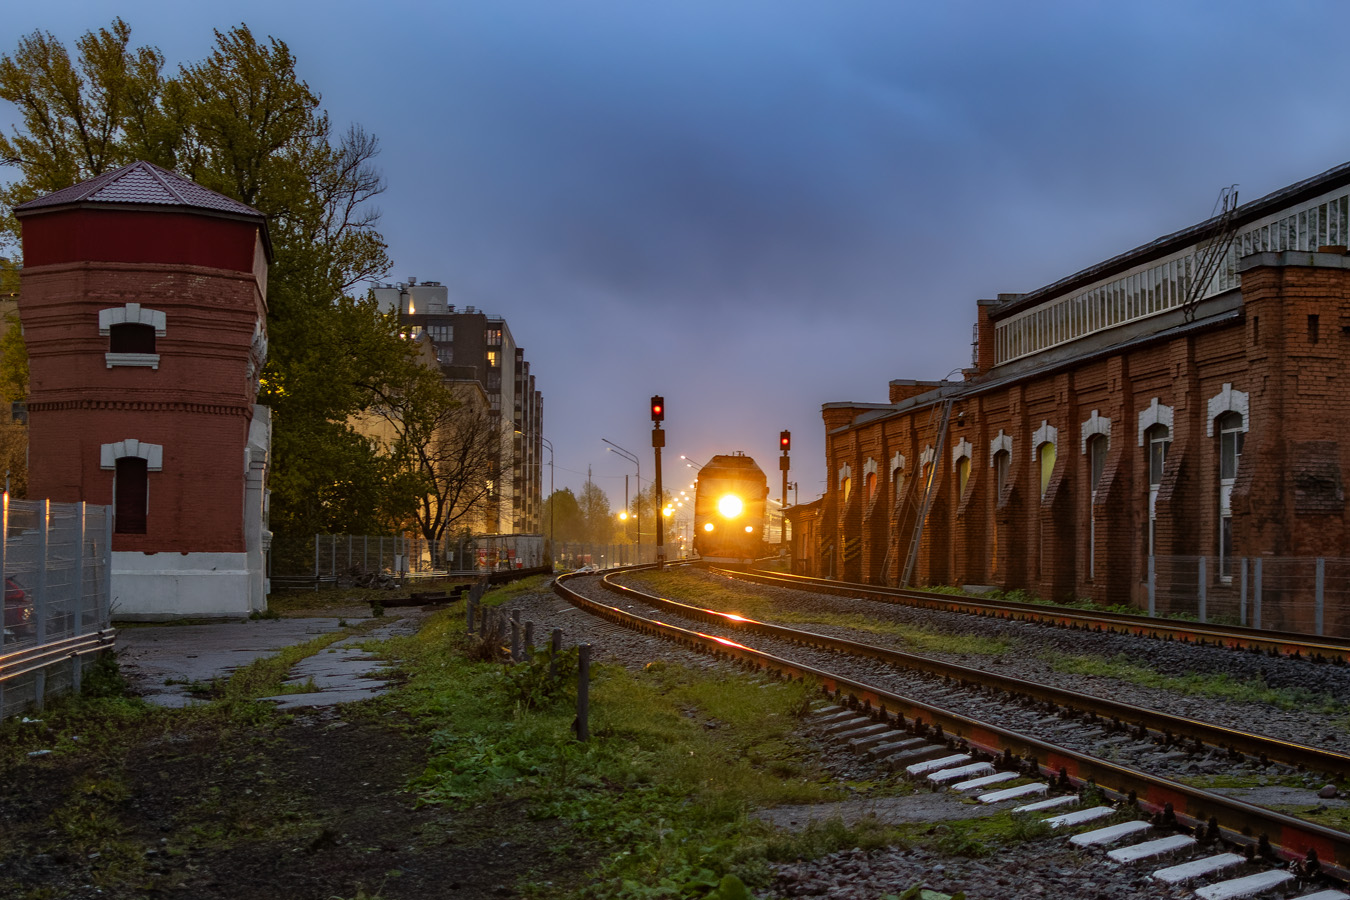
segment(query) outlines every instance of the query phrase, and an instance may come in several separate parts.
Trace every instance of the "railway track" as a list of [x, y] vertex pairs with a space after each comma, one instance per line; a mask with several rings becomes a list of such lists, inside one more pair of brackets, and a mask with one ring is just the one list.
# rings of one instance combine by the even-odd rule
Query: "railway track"
[[1350, 663], [1350, 639], [1149, 617], [1001, 600], [983, 600], [978, 598], [786, 574], [709, 567], [710, 571], [749, 582], [940, 610], [1046, 624], [1075, 629], [1135, 635], [1202, 645], [1210, 645], [1341, 664]]
[[[842, 735], [856, 750], [884, 755], [893, 769], [936, 785], [955, 783], [962, 790], [979, 791], [984, 802], [1016, 802], [1015, 797], [1056, 791], [1099, 792], [1110, 804], [1050, 816], [1052, 827], [1069, 827], [1105, 818], [1128, 820], [1072, 838], [1085, 846], [1104, 846], [1136, 838], [1153, 828], [1168, 832], [1159, 845], [1148, 841], [1115, 848], [1122, 861], [1140, 862], [1223, 843], [1228, 849], [1187, 868], [1161, 867], [1155, 875], [1162, 881], [1189, 879], [1260, 861], [1259, 881], [1197, 894], [1207, 898], [1251, 895], [1242, 891], [1328, 877], [1342, 881], [1350, 876], [1350, 835], [1133, 768], [1073, 747], [1084, 743], [1080, 733], [1106, 733], [1106, 738], [1147, 745], [1181, 731], [1174, 717], [1150, 719], [1151, 710], [1130, 712], [1143, 721], [1133, 727], [1097, 712], [1072, 713], [1071, 697], [1057, 697], [1054, 710], [1038, 709], [1041, 729], [1057, 736], [1054, 740], [908, 696], [876, 684], [879, 679], [839, 673], [831, 658], [841, 662], [859, 652], [856, 644], [659, 598], [604, 580], [604, 587], [624, 608], [568, 586], [564, 577], [555, 589], [572, 603], [612, 622], [724, 656], [784, 677], [816, 679], [839, 706], [819, 720], [822, 727]], [[1330, 771], [1346, 771], [1346, 757], [1311, 748], [1293, 749], [1254, 735], [1221, 737], [1215, 731], [1209, 740], [1231, 751], [1303, 758]], [[974, 678], [971, 671], [928, 672], [924, 675], [954, 689], [980, 694], [979, 706], [1025, 706], [1028, 699]], [[1032, 815], [1076, 801], [1065, 794], [1023, 806]], [[863, 654], [869, 666], [907, 665], [882, 647], [882, 656]], [[709, 627], [702, 631], [662, 621], [672, 613]], [[735, 638], [748, 634], [776, 649], [753, 648]], [[1350, 895], [1314, 892], [1320, 900]], [[1021, 782], [1013, 787], [984, 791], [1009, 781]], [[825, 663], [803, 661], [812, 652]], [[1236, 751], [1239, 740], [1248, 748]]]

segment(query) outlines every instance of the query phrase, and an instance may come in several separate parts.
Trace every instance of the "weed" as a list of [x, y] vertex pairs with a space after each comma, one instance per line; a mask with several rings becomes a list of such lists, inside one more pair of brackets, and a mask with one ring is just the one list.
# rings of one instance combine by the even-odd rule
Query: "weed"
[[1270, 688], [1262, 678], [1239, 680], [1225, 673], [1212, 674], [1192, 673], [1182, 676], [1168, 676], [1124, 654], [1120, 654], [1109, 660], [1095, 656], [1063, 656], [1053, 654], [1044, 656], [1055, 671], [1113, 678], [1145, 686], [1187, 695], [1205, 696], [1229, 701], [1266, 703], [1282, 709], [1313, 709], [1328, 715], [1344, 714], [1350, 707], [1338, 699], [1301, 688]]
[[281, 617], [280, 612], [273, 608], [269, 605], [265, 610], [255, 610], [250, 613], [248, 618], [251, 620], [278, 619]]

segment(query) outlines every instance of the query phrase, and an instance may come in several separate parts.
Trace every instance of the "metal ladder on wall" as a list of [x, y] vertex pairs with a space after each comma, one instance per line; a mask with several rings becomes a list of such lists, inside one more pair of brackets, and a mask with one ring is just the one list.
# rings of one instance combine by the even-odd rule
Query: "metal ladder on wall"
[[901, 588], [909, 586], [921, 544], [924, 527], [934, 494], [938, 468], [943, 458], [945, 442], [953, 401], [949, 398], [934, 406], [930, 418], [930, 425], [937, 419], [937, 434], [934, 447], [934, 454], [924, 488], [922, 500], [920, 504], [903, 574], [900, 583]]

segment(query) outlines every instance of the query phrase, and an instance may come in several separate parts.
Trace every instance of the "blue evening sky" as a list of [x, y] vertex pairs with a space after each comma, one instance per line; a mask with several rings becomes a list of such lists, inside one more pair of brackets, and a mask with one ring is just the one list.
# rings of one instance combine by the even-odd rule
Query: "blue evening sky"
[[3, 16], [0, 52], [11, 53], [19, 36], [41, 27], [67, 43], [121, 15], [133, 27], [133, 43], [158, 45], [172, 65], [208, 54], [213, 30], [245, 21], [256, 34], [286, 40], [339, 128], [356, 121], [380, 138], [388, 190], [379, 203], [394, 265], [388, 280], [440, 280], [453, 299], [506, 317], [545, 397], [545, 434], [555, 445], [557, 486], [579, 490], [589, 466], [618, 508], [631, 464], [604, 450], [603, 437], [642, 455], [644, 478], [652, 476], [647, 397], [667, 398], [667, 486], [684, 483], [677, 459], [742, 450], [756, 457], [777, 486], [777, 432], [790, 428], [801, 501], [814, 499], [825, 486], [822, 402], [884, 402], [892, 378], [939, 378], [968, 364], [976, 300], [1003, 292], [1025, 292], [1209, 216], [1220, 187], [1236, 182], [1246, 201], [1350, 160], [1350, 117], [1346, 110], [1350, 6], [1339, 2], [903, 2], [896, 0], [450, 0], [443, 2], [52, 0], [10, 5]]

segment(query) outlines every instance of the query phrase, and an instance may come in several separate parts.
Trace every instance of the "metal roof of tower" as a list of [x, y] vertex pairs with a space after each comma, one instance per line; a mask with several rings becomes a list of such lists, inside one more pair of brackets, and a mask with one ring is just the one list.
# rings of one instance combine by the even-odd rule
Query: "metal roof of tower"
[[30, 201], [15, 208], [16, 214], [62, 206], [102, 204], [179, 207], [252, 218], [265, 218], [261, 212], [245, 204], [206, 188], [179, 174], [145, 161], [139, 161]]

